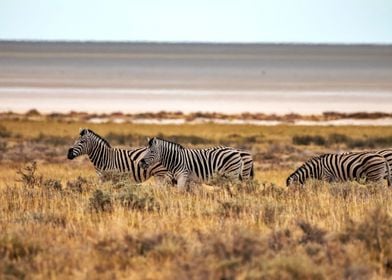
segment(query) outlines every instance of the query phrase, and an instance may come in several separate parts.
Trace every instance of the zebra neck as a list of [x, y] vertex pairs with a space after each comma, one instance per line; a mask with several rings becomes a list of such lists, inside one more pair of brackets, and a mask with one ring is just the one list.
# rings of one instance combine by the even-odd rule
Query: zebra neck
[[320, 180], [322, 177], [322, 172], [323, 168], [321, 167], [322, 163], [321, 161], [318, 161], [314, 170], [314, 174], [313, 175], [314, 179]]
[[113, 149], [104, 145], [101, 143], [97, 143], [91, 150], [89, 154], [88, 154], [91, 161], [97, 170], [102, 170], [100, 171], [108, 170], [111, 168], [111, 164], [113, 156]]
[[302, 179], [304, 182], [308, 179], [316, 179], [318, 180], [322, 178], [322, 170], [321, 166], [322, 162], [318, 161], [314, 162], [312, 163], [314, 164], [308, 164], [302, 168], [302, 172], [299, 172], [300, 176], [304, 178]]
[[167, 168], [170, 172], [175, 173], [180, 170], [183, 164], [184, 154], [184, 150], [173, 146], [167, 148], [166, 151], [162, 151], [161, 162], [163, 166]]

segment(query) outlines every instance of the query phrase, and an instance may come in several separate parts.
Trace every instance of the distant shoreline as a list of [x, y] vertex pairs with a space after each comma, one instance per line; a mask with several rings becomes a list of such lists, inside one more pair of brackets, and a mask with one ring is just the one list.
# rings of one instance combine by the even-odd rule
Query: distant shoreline
[[38, 40], [14, 39], [10, 40], [6, 39], [7, 40], [0, 40], [0, 44], [3, 43], [22, 43], [29, 44], [27, 43], [54, 44], [136, 44], [143, 45], [141, 44], [162, 45], [193, 45], [195, 46], [200, 45], [223, 46], [221, 45], [244, 46], [248, 45], [251, 46], [354, 46], [358, 47], [381, 46], [392, 46], [392, 43], [387, 42], [365, 43], [351, 43], [349, 42], [345, 43], [331, 42], [327, 43], [323, 42], [257, 42], [229, 42], [231, 41], [224, 42], [202, 41], [151, 41], [147, 40], [133, 41], [125, 41], [113, 40], [109, 41], [101, 40]]
[[93, 114], [85, 112], [80, 112], [72, 111], [68, 113], [42, 113], [35, 109], [32, 109], [25, 113], [5, 112], [0, 112], [0, 121], [11, 120], [43, 121], [48, 120], [52, 120], [68, 122], [83, 122], [99, 124], [100, 123], [123, 123], [164, 125], [197, 124], [209, 123], [235, 125], [259, 125], [264, 126], [287, 125], [291, 125], [310, 126], [314, 125], [325, 126], [345, 126], [349, 125], [362, 126], [392, 126], [392, 113], [375, 112], [371, 113], [365, 112], [348, 113], [330, 112], [324, 112], [323, 114], [315, 115], [286, 114], [282, 115], [273, 114], [253, 113], [232, 114], [193, 112], [195, 113], [171, 112], [162, 111], [155, 113], [149, 112], [134, 114], [125, 114], [121, 112], [116, 112], [100, 114]]
[[12, 111], [19, 113], [24, 113], [34, 108], [43, 113], [49, 114], [53, 112], [64, 113], [71, 111], [82, 111], [91, 114], [109, 114], [113, 112], [120, 112], [134, 114], [149, 112], [157, 113], [163, 111], [169, 112], [180, 111], [186, 114], [197, 112], [211, 113], [216, 112], [229, 115], [240, 114], [244, 112], [255, 114], [261, 113], [283, 115], [291, 114], [308, 115], [316, 115], [331, 111], [348, 113], [363, 112], [391, 112], [392, 94], [388, 91], [311, 91], [299, 90], [295, 91], [287, 90], [249, 90], [185, 89], [154, 89], [136, 88], [132, 89], [124, 88], [94, 88], [90, 87], [82, 88], [52, 87], [4, 87], [0, 88], [0, 112]]

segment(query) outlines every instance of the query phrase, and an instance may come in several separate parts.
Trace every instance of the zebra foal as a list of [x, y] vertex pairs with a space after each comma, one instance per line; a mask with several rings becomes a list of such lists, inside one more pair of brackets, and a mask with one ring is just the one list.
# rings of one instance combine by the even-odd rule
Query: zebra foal
[[147, 150], [147, 147], [136, 148], [130, 149], [112, 148], [108, 141], [90, 129], [82, 129], [80, 132], [80, 137], [68, 151], [67, 157], [71, 160], [79, 156], [86, 154], [95, 167], [96, 171], [101, 178], [104, 172], [114, 172], [130, 174], [132, 180], [139, 183], [148, 179], [152, 176], [154, 176], [160, 184], [168, 183], [172, 184], [173, 177], [164, 166], [159, 163], [153, 164], [147, 169], [143, 169], [139, 167], [139, 162], [143, 157]]
[[391, 186], [391, 176], [388, 162], [381, 154], [374, 152], [349, 152], [351, 153], [335, 154], [326, 154], [315, 157], [306, 162], [289, 176], [286, 181], [286, 185], [290, 186], [295, 184], [299, 184], [303, 185], [308, 179], [316, 179], [331, 182], [356, 180], [365, 179], [366, 182], [373, 181], [379, 181], [383, 179], [387, 179], [388, 185]]
[[[215, 147], [203, 149], [192, 149], [186, 148], [179, 144], [154, 137], [148, 142], [148, 149], [140, 163], [141, 168], [150, 168], [151, 165], [161, 162], [173, 175], [179, 188], [188, 187], [189, 183], [195, 179], [203, 182], [207, 182], [215, 175], [220, 175], [232, 179], [242, 179], [243, 167], [244, 164], [239, 151], [235, 149], [227, 147]], [[249, 174], [253, 174], [253, 162], [250, 170], [249, 168]]]

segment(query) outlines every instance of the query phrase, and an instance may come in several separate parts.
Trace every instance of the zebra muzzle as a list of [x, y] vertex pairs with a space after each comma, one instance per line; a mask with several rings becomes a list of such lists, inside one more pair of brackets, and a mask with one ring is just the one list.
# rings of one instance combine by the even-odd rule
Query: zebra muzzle
[[71, 160], [75, 158], [74, 154], [73, 153], [73, 148], [70, 148], [68, 151], [67, 158]]
[[148, 165], [144, 159], [142, 159], [139, 163], [139, 167], [141, 167], [143, 169], [147, 169], [148, 167]]

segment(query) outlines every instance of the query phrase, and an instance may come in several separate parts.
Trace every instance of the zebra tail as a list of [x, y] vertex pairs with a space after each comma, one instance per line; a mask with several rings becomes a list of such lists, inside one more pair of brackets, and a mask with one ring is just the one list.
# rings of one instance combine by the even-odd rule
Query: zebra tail
[[254, 177], [254, 164], [252, 163], [250, 174], [250, 179], [252, 180]]
[[239, 174], [239, 180], [242, 181], [243, 181], [244, 177], [243, 179], [243, 174], [244, 164], [242, 160], [241, 161], [241, 168]]

